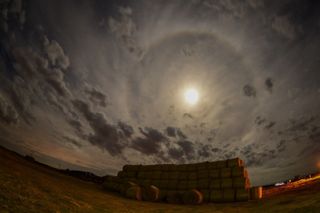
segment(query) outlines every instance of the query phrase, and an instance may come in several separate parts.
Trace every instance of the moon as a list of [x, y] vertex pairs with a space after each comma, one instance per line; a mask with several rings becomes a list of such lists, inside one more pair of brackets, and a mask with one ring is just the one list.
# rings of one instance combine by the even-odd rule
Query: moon
[[184, 96], [186, 103], [190, 104], [188, 105], [193, 105], [197, 104], [199, 99], [199, 95], [198, 91], [194, 88], [189, 88], [185, 91]]

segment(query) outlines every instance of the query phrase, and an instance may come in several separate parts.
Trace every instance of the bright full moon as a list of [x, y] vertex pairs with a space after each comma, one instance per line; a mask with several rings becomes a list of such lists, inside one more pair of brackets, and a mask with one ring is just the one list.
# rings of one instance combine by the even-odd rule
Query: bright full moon
[[186, 90], [184, 94], [184, 96], [185, 100], [188, 104], [193, 105], [197, 103], [199, 98], [199, 95], [197, 90], [193, 88], [190, 88]]

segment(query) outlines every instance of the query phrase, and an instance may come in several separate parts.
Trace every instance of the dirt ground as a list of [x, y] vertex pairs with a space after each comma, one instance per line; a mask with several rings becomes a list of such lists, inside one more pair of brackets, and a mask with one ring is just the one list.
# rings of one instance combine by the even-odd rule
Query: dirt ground
[[72, 177], [61, 174], [56, 171], [28, 161], [21, 157], [7, 150], [0, 148], [0, 213], [5, 212], [53, 212], [57, 213], [68, 212], [119, 212], [123, 213], [128, 212], [152, 212], [156, 213], [169, 212], [193, 213], [202, 212], [220, 212], [299, 212], [303, 213], [310, 212], [320, 212], [320, 181], [318, 180], [300, 187], [295, 187], [289, 190], [278, 190], [269, 191], [266, 197], [261, 200], [239, 203], [210, 204], [194, 205], [177, 205], [162, 203], [155, 203], [130, 200], [113, 193], [104, 191], [99, 185], [82, 181]]

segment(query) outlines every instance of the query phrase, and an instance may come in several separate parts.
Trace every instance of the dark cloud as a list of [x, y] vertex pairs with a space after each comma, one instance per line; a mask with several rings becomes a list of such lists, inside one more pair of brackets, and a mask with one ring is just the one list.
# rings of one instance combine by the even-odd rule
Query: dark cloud
[[108, 151], [111, 155], [120, 155], [123, 149], [126, 145], [121, 140], [120, 142], [119, 134], [116, 127], [108, 123], [102, 113], [95, 113], [91, 111], [89, 105], [86, 103], [80, 100], [75, 100], [72, 102], [75, 108], [79, 110], [86, 119], [94, 132], [95, 133], [88, 135], [88, 139], [92, 144], [97, 146], [103, 149]]
[[267, 78], [265, 81], [265, 86], [267, 90], [271, 93], [272, 93], [273, 88], [274, 84], [273, 80], [271, 78]]
[[93, 103], [98, 105], [102, 107], [106, 107], [107, 106], [106, 99], [107, 98], [106, 95], [94, 88], [90, 88], [92, 89], [86, 89], [85, 92], [88, 96], [89, 100], [91, 100]]
[[286, 144], [286, 140], [281, 140], [277, 146], [276, 148], [278, 152], [282, 152], [285, 151], [286, 147], [285, 142]]
[[195, 118], [189, 113], [184, 113], [183, 116], [183, 118], [187, 118], [191, 119]]
[[134, 131], [133, 127], [128, 124], [125, 123], [120, 121], [119, 123], [118, 121], [118, 125], [119, 127], [122, 131], [126, 137], [131, 137], [134, 132]]
[[82, 125], [80, 121], [72, 119], [69, 119], [68, 122], [77, 132], [82, 132]]
[[14, 124], [18, 123], [19, 119], [18, 113], [16, 111], [13, 107], [9, 104], [0, 96], [0, 120], [8, 124]]
[[198, 151], [198, 155], [201, 157], [206, 158], [210, 157], [210, 151], [211, 149], [209, 145], [203, 145]]
[[256, 97], [256, 91], [254, 87], [248, 84], [246, 84], [243, 88], [244, 95], [250, 97]]
[[267, 121], [266, 120], [266, 119], [259, 116], [257, 116], [255, 120], [255, 123], [259, 126]]
[[179, 138], [182, 139], [186, 139], [187, 137], [182, 131], [181, 129], [177, 129], [177, 132], [176, 132]]
[[167, 139], [161, 132], [155, 129], [151, 128], [139, 128], [139, 129], [141, 133], [144, 137], [138, 137], [132, 140], [131, 146], [132, 148], [137, 150], [144, 154], [149, 155], [161, 155], [161, 146]]
[[183, 152], [181, 149], [173, 148], [172, 148], [168, 150], [168, 155], [172, 158], [176, 160], [179, 160], [180, 162], [183, 161], [183, 157], [182, 159], [184, 153]]
[[172, 127], [167, 127], [166, 130], [167, 135], [170, 137], [176, 137], [176, 128]]
[[277, 122], [269, 122], [265, 127], [265, 129], [269, 129], [268, 130], [272, 128], [276, 123]]
[[184, 156], [185, 154], [188, 160], [189, 160], [193, 158], [194, 158], [195, 149], [193, 143], [189, 141], [185, 140], [181, 140], [183, 141], [178, 141], [177, 143], [181, 148], [183, 152]]

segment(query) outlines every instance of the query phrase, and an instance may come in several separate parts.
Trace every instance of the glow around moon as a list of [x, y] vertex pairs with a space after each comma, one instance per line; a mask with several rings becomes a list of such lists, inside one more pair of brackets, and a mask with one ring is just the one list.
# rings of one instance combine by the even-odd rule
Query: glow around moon
[[199, 98], [199, 94], [197, 90], [193, 88], [190, 88], [186, 90], [184, 94], [184, 98], [187, 103], [191, 105], [194, 105], [198, 103]]

